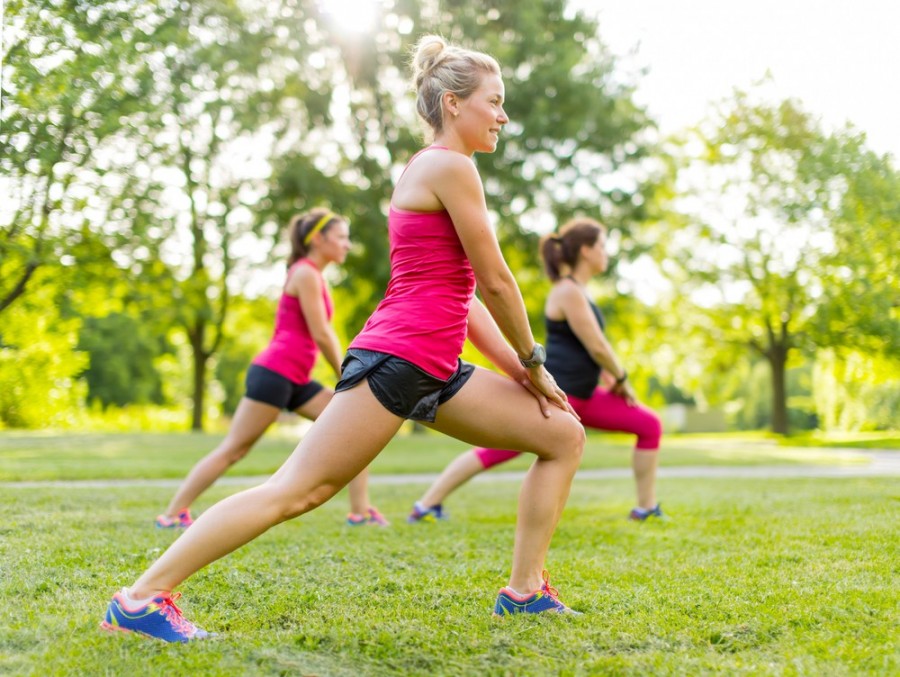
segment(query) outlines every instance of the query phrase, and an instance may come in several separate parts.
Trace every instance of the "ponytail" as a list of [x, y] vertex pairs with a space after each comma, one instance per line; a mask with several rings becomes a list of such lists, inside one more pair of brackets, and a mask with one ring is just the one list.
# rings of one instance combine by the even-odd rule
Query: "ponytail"
[[562, 241], [560, 237], [554, 234], [543, 237], [540, 244], [540, 251], [546, 272], [551, 281], [555, 282], [560, 279], [560, 267], [563, 262]]
[[558, 233], [544, 236], [540, 244], [540, 251], [546, 272], [551, 281], [556, 282], [562, 277], [562, 266], [566, 265], [571, 269], [576, 265], [582, 246], [594, 246], [601, 234], [605, 232], [605, 227], [597, 221], [589, 218], [581, 217], [569, 221], [561, 226]]

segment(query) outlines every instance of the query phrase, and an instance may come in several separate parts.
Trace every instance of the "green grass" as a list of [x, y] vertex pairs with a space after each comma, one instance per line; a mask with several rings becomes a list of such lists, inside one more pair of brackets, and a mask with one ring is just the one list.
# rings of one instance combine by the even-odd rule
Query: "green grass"
[[861, 433], [824, 433], [816, 431], [809, 433], [789, 436], [783, 440], [782, 444], [799, 447], [813, 446], [818, 447], [875, 449], [900, 449], [900, 432], [894, 431], [888, 431]]
[[[216, 446], [223, 436], [207, 434], [54, 434], [2, 432], [0, 436], [0, 481], [138, 478], [182, 478], [196, 461]], [[760, 436], [705, 435], [675, 436], [664, 437], [661, 462], [667, 466], [718, 465], [848, 464], [867, 462], [848, 451], [783, 447], [775, 440]], [[372, 465], [374, 473], [410, 473], [437, 472], [468, 446], [445, 436], [430, 434], [397, 436]], [[231, 469], [230, 475], [260, 475], [274, 472], [295, 446], [297, 434], [289, 429], [282, 429], [265, 436], [246, 458]], [[589, 437], [582, 468], [623, 468], [629, 465], [633, 436], [592, 433]], [[508, 469], [524, 469], [530, 461], [524, 457], [503, 466]]]
[[[478, 483], [466, 486], [454, 496], [450, 523], [408, 526], [401, 519], [422, 485], [372, 487], [375, 500], [395, 523], [390, 529], [351, 529], [342, 525], [345, 495], [303, 518], [280, 526], [194, 577], [183, 588], [187, 615], [221, 636], [209, 642], [177, 647], [97, 629], [109, 595], [130, 581], [172, 541], [174, 534], [152, 529], [152, 518], [169, 494], [153, 488], [0, 488], [0, 674], [64, 675], [125, 674], [223, 675], [703, 675], [888, 675], [900, 672], [897, 631], [900, 604], [897, 513], [900, 496], [895, 478], [788, 480], [673, 479], [660, 481], [660, 494], [673, 518], [669, 523], [637, 525], [623, 519], [632, 502], [632, 482], [577, 480], [547, 562], [564, 600], [585, 616], [491, 619], [489, 610], [509, 571], [517, 482]], [[201, 508], [233, 491], [223, 486], [202, 497]]]

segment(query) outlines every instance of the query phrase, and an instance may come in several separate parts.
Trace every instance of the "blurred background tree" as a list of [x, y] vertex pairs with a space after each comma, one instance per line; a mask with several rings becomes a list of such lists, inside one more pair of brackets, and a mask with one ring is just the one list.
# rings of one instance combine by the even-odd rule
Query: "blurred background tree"
[[[557, 0], [522, 3], [511, 0], [391, 0], [346, 4], [311, 0], [121, 0], [7, 2], [0, 127], [0, 426], [90, 426], [85, 412], [126, 409], [145, 422], [147, 410], [189, 411], [190, 427], [200, 429], [206, 415], [231, 411], [242, 394], [246, 365], [269, 338], [286, 255], [285, 227], [293, 214], [322, 204], [350, 217], [355, 248], [343, 271], [332, 271], [338, 332], [345, 346], [377, 303], [389, 277], [386, 216], [391, 187], [411, 155], [426, 142], [409, 83], [409, 50], [429, 32], [496, 56], [502, 65], [510, 118], [496, 154], [476, 156], [501, 246], [521, 285], [535, 333], [543, 336], [542, 305], [549, 286], [539, 266], [537, 238], [577, 213], [599, 218], [610, 228], [611, 272], [591, 288], [609, 317], [609, 333], [644, 399], [657, 408], [676, 403], [723, 410], [735, 428], [880, 428], [896, 426], [900, 295], [891, 236], [900, 221], [900, 177], [888, 158], [873, 154], [852, 128], [830, 132], [798, 105], [740, 93], [677, 143], [661, 139], [633, 95], [637, 82], [623, 73], [603, 43], [603, 27]], [[467, 345], [465, 358], [484, 361]]]

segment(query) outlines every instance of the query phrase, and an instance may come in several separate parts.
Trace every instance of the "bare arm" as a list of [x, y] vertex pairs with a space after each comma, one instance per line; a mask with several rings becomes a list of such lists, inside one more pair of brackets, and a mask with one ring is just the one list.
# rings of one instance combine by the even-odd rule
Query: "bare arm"
[[579, 287], [571, 282], [563, 281], [554, 288], [555, 305], [562, 313], [573, 332], [592, 358], [613, 380], [611, 390], [633, 402], [634, 396], [626, 382], [617, 382], [615, 380], [627, 375], [593, 312], [588, 301]]
[[527, 378], [527, 371], [521, 364], [515, 352], [505, 340], [496, 323], [482, 303], [476, 297], [471, 304], [468, 319], [468, 337], [475, 347], [495, 365], [513, 379], [519, 381]]
[[328, 318], [323, 297], [323, 282], [318, 274], [308, 266], [303, 265], [296, 268], [286, 285], [286, 291], [299, 299], [301, 310], [312, 337], [325, 359], [339, 378], [341, 374], [342, 349], [336, 334]]
[[520, 358], [529, 357], [535, 342], [528, 322], [523, 300], [515, 280], [504, 259], [494, 232], [489, 221], [481, 180], [472, 161], [461, 154], [443, 153], [441, 159], [444, 165], [443, 180], [432, 182], [432, 188], [450, 215], [473, 270], [486, 307], [504, 335]]
[[[435, 162], [436, 170], [430, 178], [429, 186], [448, 212], [472, 267], [487, 310], [519, 358], [530, 357], [535, 343], [528, 321], [523, 299], [515, 280], [504, 259], [494, 232], [490, 225], [481, 181], [473, 162], [463, 155], [452, 153], [441, 153], [439, 162]], [[527, 379], [518, 381], [537, 397], [545, 416], [550, 416], [547, 401], [575, 415], [564, 394], [543, 366], [525, 370]], [[497, 366], [505, 370], [508, 365], [508, 356], [501, 355], [493, 339], [487, 339], [488, 347], [502, 361]], [[484, 343], [489, 333], [479, 333], [483, 328], [476, 308], [476, 337]]]

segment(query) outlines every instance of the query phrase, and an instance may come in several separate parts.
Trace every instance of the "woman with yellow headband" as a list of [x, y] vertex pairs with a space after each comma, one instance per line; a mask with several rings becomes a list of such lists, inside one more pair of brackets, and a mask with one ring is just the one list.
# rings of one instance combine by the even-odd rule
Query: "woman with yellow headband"
[[[333, 305], [322, 271], [331, 263], [342, 264], [350, 248], [348, 224], [344, 218], [330, 211], [319, 208], [294, 218], [289, 228], [291, 248], [287, 277], [277, 310], [274, 335], [268, 346], [253, 361], [246, 375], [246, 393], [239, 403], [227, 436], [218, 446], [195, 465], [170, 501], [165, 512], [155, 519], [158, 528], [188, 528], [193, 522], [190, 512], [190, 505], [235, 463], [244, 457], [283, 410], [293, 411], [306, 418], [316, 420], [335, 393], [309, 377], [320, 351], [339, 379], [343, 352], [330, 322]], [[387, 521], [368, 501], [367, 470], [363, 470], [349, 485], [351, 511], [346, 521], [353, 526], [369, 525], [386, 527]]]

